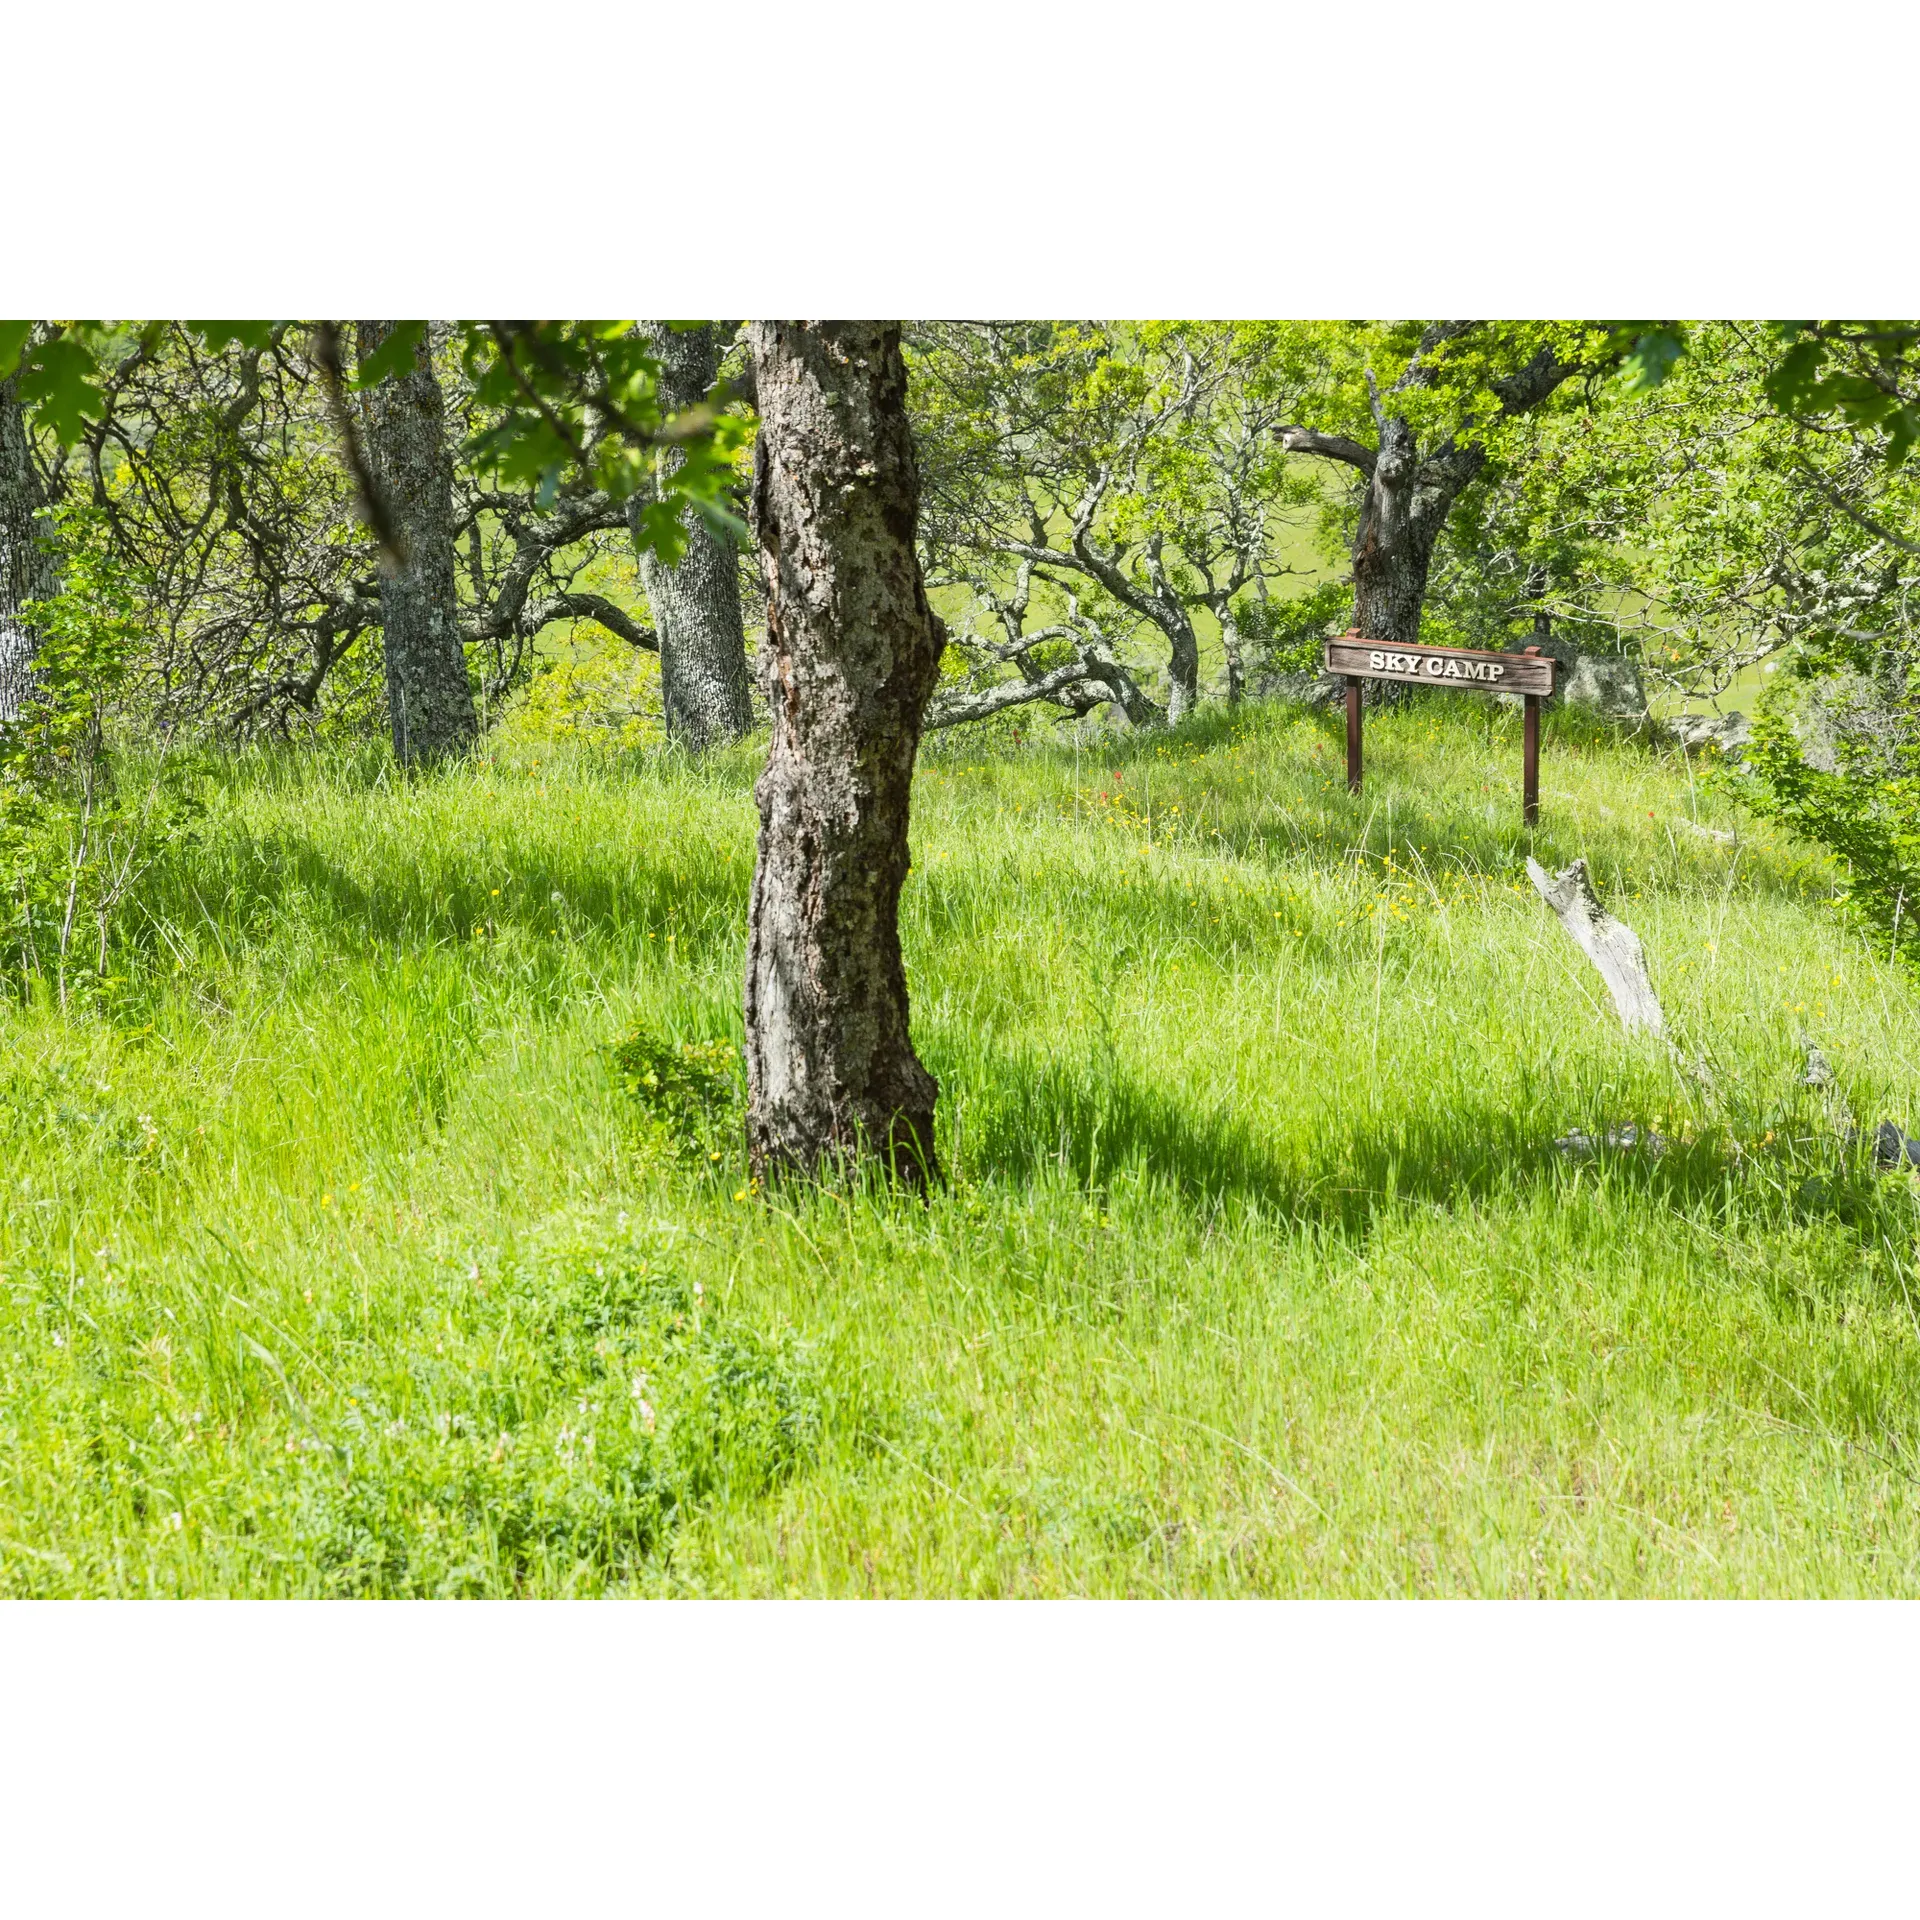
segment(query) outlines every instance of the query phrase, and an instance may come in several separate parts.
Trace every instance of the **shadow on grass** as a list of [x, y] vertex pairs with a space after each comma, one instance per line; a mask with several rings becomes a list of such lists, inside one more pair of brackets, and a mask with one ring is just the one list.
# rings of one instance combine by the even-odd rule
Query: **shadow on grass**
[[1911, 1211], [1905, 1196], [1832, 1141], [1785, 1141], [1764, 1153], [1738, 1147], [1725, 1134], [1673, 1142], [1657, 1152], [1634, 1146], [1575, 1157], [1555, 1146], [1554, 1131], [1592, 1125], [1591, 1116], [1572, 1115], [1556, 1123], [1488, 1106], [1461, 1106], [1439, 1120], [1419, 1116], [1322, 1134], [1288, 1157], [1227, 1112], [1205, 1113], [1118, 1070], [1006, 1052], [974, 1056], [964, 1067], [938, 1062], [949, 1108], [952, 1162], [963, 1175], [1025, 1182], [1055, 1168], [1093, 1192], [1126, 1172], [1162, 1181], [1198, 1210], [1236, 1201], [1344, 1236], [1362, 1237], [1382, 1210], [1410, 1203], [1453, 1208], [1515, 1198], [1541, 1188], [1606, 1194], [1699, 1219], [1751, 1227], [1826, 1222], [1873, 1244]]
[[256, 937], [283, 914], [305, 908], [314, 925], [346, 946], [448, 938], [463, 942], [514, 923], [543, 937], [589, 933], [614, 943], [671, 919], [683, 948], [738, 940], [744, 927], [748, 874], [718, 862], [676, 861], [664, 853], [634, 874], [551, 857], [527, 846], [512, 849], [509, 880], [495, 889], [499, 868], [476, 863], [395, 871], [370, 882], [357, 877], [303, 836], [269, 835], [222, 847], [214, 860], [190, 853], [153, 874], [146, 899], [161, 912], [189, 924], [211, 913], [244, 937]]

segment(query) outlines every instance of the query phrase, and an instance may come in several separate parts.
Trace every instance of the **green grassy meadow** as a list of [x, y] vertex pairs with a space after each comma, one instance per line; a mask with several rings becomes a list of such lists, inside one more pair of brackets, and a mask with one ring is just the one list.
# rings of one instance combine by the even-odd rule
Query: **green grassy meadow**
[[[1081, 749], [954, 734], [924, 755], [904, 921], [919, 1048], [939, 1078], [946, 1185], [925, 1204], [876, 1189], [751, 1192], [738, 1142], [736, 1053], [757, 757], [580, 751], [501, 734], [480, 764], [406, 787], [376, 760], [259, 756], [220, 772], [197, 837], [144, 881], [99, 1002], [62, 1016], [42, 991], [0, 1014], [0, 1590], [8, 1594], [1547, 1595], [1913, 1593], [1920, 1583], [1920, 1305], [1913, 1182], [1873, 1173], [1800, 1084], [1799, 1030], [1820, 1041], [1863, 1119], [1914, 1118], [1920, 995], [1833, 912], [1831, 872], [1749, 820], [1675, 755], [1549, 718], [1540, 830], [1519, 829], [1517, 715], [1438, 699], [1369, 718], [1369, 791], [1347, 796], [1336, 719], [1275, 707]], [[1595, 975], [1524, 881], [1526, 852], [1555, 867], [1584, 852], [1608, 901], [1639, 930], [1683, 1049], [1711, 1063], [1713, 1092], [1620, 1033]], [[1572, 1160], [1553, 1140], [1631, 1123], [1669, 1144]]]

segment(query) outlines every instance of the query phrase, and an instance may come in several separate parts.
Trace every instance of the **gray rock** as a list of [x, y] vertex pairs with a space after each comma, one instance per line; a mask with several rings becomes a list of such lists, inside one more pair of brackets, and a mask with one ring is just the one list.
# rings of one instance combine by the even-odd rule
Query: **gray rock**
[[[1649, 724], [1651, 716], [1638, 663], [1632, 657], [1587, 652], [1557, 640], [1543, 648], [1556, 662], [1555, 691], [1552, 702], [1586, 711], [1623, 726], [1637, 727]], [[1495, 695], [1501, 704], [1518, 708], [1524, 701], [1516, 693]]]
[[1875, 1134], [1873, 1156], [1876, 1167], [1883, 1171], [1920, 1167], [1920, 1141], [1907, 1136], [1901, 1126], [1889, 1119], [1880, 1124]]
[[1589, 710], [1609, 719], [1630, 725], [1645, 724], [1649, 718], [1648, 702], [1638, 663], [1629, 657], [1586, 653], [1572, 653], [1557, 676], [1557, 697], [1569, 706]]
[[1727, 760], [1737, 762], [1742, 757], [1751, 735], [1751, 722], [1744, 713], [1731, 711], [1722, 715], [1680, 714], [1668, 723], [1669, 730], [1682, 747], [1689, 751], [1718, 750]]

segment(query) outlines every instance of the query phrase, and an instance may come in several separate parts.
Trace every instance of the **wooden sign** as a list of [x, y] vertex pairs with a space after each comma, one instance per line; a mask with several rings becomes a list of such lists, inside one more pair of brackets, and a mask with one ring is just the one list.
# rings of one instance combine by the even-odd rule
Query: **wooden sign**
[[1523, 757], [1523, 821], [1530, 827], [1538, 822], [1539, 713], [1541, 701], [1553, 691], [1555, 661], [1535, 648], [1513, 653], [1434, 647], [1393, 647], [1378, 645], [1353, 632], [1325, 644], [1324, 670], [1346, 679], [1348, 789], [1358, 794], [1362, 779], [1361, 691], [1363, 679], [1371, 678], [1456, 691], [1520, 694], [1524, 700]]
[[1391, 648], [1350, 637], [1327, 642], [1325, 664], [1328, 673], [1391, 680], [1448, 690], [1547, 696], [1552, 693], [1555, 661], [1549, 656], [1533, 653], [1503, 653], [1436, 647]]

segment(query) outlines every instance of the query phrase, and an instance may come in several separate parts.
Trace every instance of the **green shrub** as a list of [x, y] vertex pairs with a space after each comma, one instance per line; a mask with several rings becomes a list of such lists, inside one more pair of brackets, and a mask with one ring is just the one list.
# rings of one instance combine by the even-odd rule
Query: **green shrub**
[[134, 887], [169, 847], [188, 841], [201, 810], [194, 784], [198, 766], [163, 742], [134, 777], [112, 739], [141, 640], [135, 593], [91, 511], [70, 508], [60, 516], [63, 579], [59, 593], [26, 608], [37, 634], [32, 688], [17, 719], [0, 727], [0, 933], [8, 973], [25, 989], [35, 980], [51, 981], [64, 1008], [75, 993], [96, 992], [108, 979], [109, 949], [118, 918]]
[[726, 1041], [674, 1043], [645, 1028], [637, 1028], [613, 1049], [613, 1063], [625, 1092], [633, 1098], [653, 1134], [679, 1158], [701, 1162], [718, 1160], [738, 1141], [744, 1123], [745, 1089], [738, 1049]]
[[[1845, 877], [1837, 897], [1851, 915], [1910, 965], [1920, 965], [1920, 776], [1872, 763], [1865, 754], [1845, 753], [1831, 771], [1810, 766], [1784, 706], [1775, 698], [1758, 713], [1743, 766], [1731, 783], [1754, 812], [1783, 824], [1841, 859]], [[1901, 759], [1912, 766], [1917, 729], [1913, 703], [1904, 703], [1899, 710]]]
[[657, 1223], [591, 1212], [549, 1220], [501, 1274], [492, 1344], [512, 1362], [450, 1394], [421, 1419], [372, 1402], [352, 1407], [330, 1444], [315, 1446], [297, 1526], [322, 1588], [330, 1593], [431, 1595], [523, 1589], [599, 1590], [635, 1578], [691, 1512], [710, 1500], [757, 1497], [802, 1465], [818, 1446], [823, 1403], [810, 1354], [794, 1341], [728, 1325], [679, 1261], [680, 1235]]
[[1294, 600], [1249, 600], [1235, 611], [1248, 651], [1249, 665], [1254, 672], [1317, 672], [1322, 664], [1324, 640], [1347, 629], [1352, 617], [1353, 593], [1349, 582], [1336, 579]]

